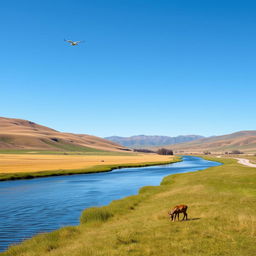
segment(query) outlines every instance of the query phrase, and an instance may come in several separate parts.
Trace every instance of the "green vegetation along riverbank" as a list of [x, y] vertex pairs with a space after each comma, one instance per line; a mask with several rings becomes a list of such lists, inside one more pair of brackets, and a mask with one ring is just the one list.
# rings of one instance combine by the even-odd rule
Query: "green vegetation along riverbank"
[[[145, 256], [153, 255], [164, 256], [218, 256], [254, 256], [256, 249], [255, 241], [256, 235], [256, 169], [239, 165], [235, 159], [208, 158], [225, 164], [221, 166], [208, 168], [207, 170], [183, 174], [178, 174], [165, 177], [160, 186], [154, 186], [143, 187], [138, 195], [125, 198], [121, 200], [114, 201], [108, 206], [97, 208], [90, 208], [84, 211], [81, 217], [81, 225], [73, 227], [66, 227], [50, 233], [38, 235], [17, 246], [12, 247], [0, 256], [42, 256], [46, 255], [57, 256], [87, 256], [91, 255], [100, 256], [113, 255], [120, 256], [124, 255]], [[169, 222], [167, 213], [170, 207], [183, 203], [189, 205], [188, 212], [189, 221]]]

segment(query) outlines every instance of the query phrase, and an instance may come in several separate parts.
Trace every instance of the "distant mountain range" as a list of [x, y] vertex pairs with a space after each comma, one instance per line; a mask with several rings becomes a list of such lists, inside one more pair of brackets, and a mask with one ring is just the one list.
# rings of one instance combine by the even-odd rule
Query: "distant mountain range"
[[114, 136], [105, 138], [105, 139], [94, 136], [83, 134], [64, 133], [26, 120], [0, 117], [0, 150], [18, 150], [22, 149], [26, 150], [30, 150], [67, 151], [74, 151], [78, 152], [103, 150], [106, 151], [125, 151], [130, 150], [126, 147], [133, 148], [150, 148], [165, 147], [173, 150], [179, 153], [183, 152], [200, 153], [204, 151], [219, 152], [228, 152], [234, 150], [239, 150], [245, 152], [256, 152], [256, 130], [246, 131], [242, 131], [230, 134], [219, 136], [205, 137], [198, 135], [187, 135], [174, 137], [164, 136], [150, 136], [142, 135], [127, 137]]
[[0, 117], [0, 149], [8, 150], [28, 150], [26, 149], [33, 150], [64, 151], [74, 151], [81, 152], [102, 150], [105, 151], [127, 151], [127, 148], [126, 148], [108, 140], [94, 136], [83, 134], [63, 133], [47, 127], [35, 123], [30, 121], [19, 119]]
[[105, 138], [122, 145], [126, 147], [135, 148], [150, 148], [156, 149], [160, 147], [165, 147], [173, 150], [179, 153], [201, 153], [205, 151], [217, 152], [220, 153], [229, 152], [233, 150], [239, 150], [246, 153], [251, 153], [256, 152], [256, 130], [249, 131], [241, 131], [230, 134], [219, 136], [204, 137], [197, 135], [187, 135], [174, 137], [162, 136], [150, 136], [142, 135], [127, 137], [121, 137], [117, 136], [107, 137]]
[[166, 147], [177, 151], [192, 152], [201, 152], [205, 151], [220, 152], [228, 152], [234, 150], [239, 150], [245, 152], [256, 152], [256, 130], [252, 130], [250, 131], [242, 131], [220, 136], [216, 136], [204, 138], [197, 140], [189, 142], [174, 145], [170, 145]]
[[179, 143], [188, 142], [200, 139], [205, 137], [198, 135], [183, 135], [175, 137], [163, 136], [154, 136], [140, 135], [136, 135], [138, 136], [125, 137], [113, 136], [109, 137], [105, 137], [105, 139], [109, 140], [124, 146], [127, 147], [136, 148], [151, 147], [160, 146], [171, 145]]

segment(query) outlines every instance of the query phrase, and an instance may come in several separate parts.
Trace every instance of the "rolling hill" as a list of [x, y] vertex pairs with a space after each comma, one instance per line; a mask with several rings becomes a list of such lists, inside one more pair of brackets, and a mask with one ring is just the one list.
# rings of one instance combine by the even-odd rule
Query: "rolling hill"
[[220, 152], [228, 152], [234, 150], [239, 150], [245, 152], [256, 152], [256, 130], [252, 130], [250, 131], [241, 131], [230, 134], [220, 136], [216, 136], [204, 138], [190, 142], [167, 146], [167, 148], [170, 148], [176, 151], [193, 152], [201, 152], [205, 151]]
[[55, 130], [35, 123], [30, 121], [19, 119], [0, 117], [0, 150], [38, 150], [61, 151], [95, 151], [99, 150], [110, 151], [127, 151], [128, 149], [113, 142], [94, 136], [83, 134], [78, 134], [66, 133], [60, 132]]
[[164, 136], [155, 136], [137, 135], [139, 136], [124, 137], [114, 136], [110, 137], [106, 137], [105, 139], [110, 140], [117, 143], [127, 147], [136, 148], [148, 147], [159, 146], [169, 145], [174, 144], [191, 141], [203, 138], [203, 136], [195, 135], [187, 135], [174, 137]]

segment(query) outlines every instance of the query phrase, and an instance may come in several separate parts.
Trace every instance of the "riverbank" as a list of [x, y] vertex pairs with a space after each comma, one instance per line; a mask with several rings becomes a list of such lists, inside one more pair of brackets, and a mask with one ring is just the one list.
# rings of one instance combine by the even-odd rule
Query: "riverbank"
[[[15, 155], [7, 155], [1, 156], [0, 163], [0, 181], [23, 179], [30, 179], [42, 177], [83, 174], [103, 172], [108, 172], [114, 169], [134, 167], [140, 167], [158, 165], [162, 165], [175, 162], [180, 161], [180, 157], [170, 156], [164, 156], [153, 154], [143, 154], [113, 155], [98, 156], [96, 155], [89, 156], [71, 155], [73, 156], [65, 155], [34, 155], [30, 156], [26, 155]], [[81, 168], [73, 168], [75, 167], [83, 167]], [[43, 168], [53, 168], [51, 169], [45, 169]]]
[[[83, 256], [90, 255], [141, 255], [145, 256], [150, 255], [177, 255], [193, 256], [204, 255], [226, 255], [255, 256], [256, 218], [256, 206], [255, 202], [256, 190], [256, 175], [255, 168], [244, 167], [238, 164], [236, 160], [229, 159], [211, 158], [206, 159], [222, 162], [224, 165], [197, 172], [172, 175], [164, 178], [160, 186], [142, 188], [138, 196], [131, 196], [121, 200], [113, 201], [109, 206], [87, 209], [81, 216], [81, 225], [74, 227], [67, 227], [48, 234], [41, 234], [17, 246], [12, 247], [6, 252], [0, 254], [4, 256], [61, 255]], [[187, 204], [189, 221], [171, 223], [168, 219], [167, 213], [170, 207], [182, 203]]]

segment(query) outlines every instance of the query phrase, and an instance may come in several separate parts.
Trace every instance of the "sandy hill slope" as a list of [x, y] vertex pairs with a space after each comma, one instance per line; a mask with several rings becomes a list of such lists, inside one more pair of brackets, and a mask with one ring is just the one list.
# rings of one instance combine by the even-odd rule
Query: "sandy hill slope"
[[256, 129], [251, 131], [242, 131], [226, 135], [219, 136], [215, 136], [201, 139], [190, 142], [173, 145], [168, 146], [168, 147], [178, 151], [193, 152], [200, 152], [208, 150], [208, 151], [219, 152], [229, 151], [234, 150], [238, 150], [246, 152], [256, 152]]
[[61, 132], [55, 130], [35, 123], [30, 121], [19, 119], [0, 117], [0, 149], [29, 149], [61, 151], [84, 151], [92, 149], [112, 151], [126, 151], [126, 148], [115, 143], [95, 136], [80, 134], [65, 133]]
[[135, 148], [149, 147], [156, 146], [161, 146], [174, 144], [191, 141], [203, 138], [203, 136], [195, 135], [181, 135], [176, 137], [162, 136], [158, 136], [136, 135], [138, 136], [124, 137], [114, 136], [104, 138], [110, 140], [124, 146]]

